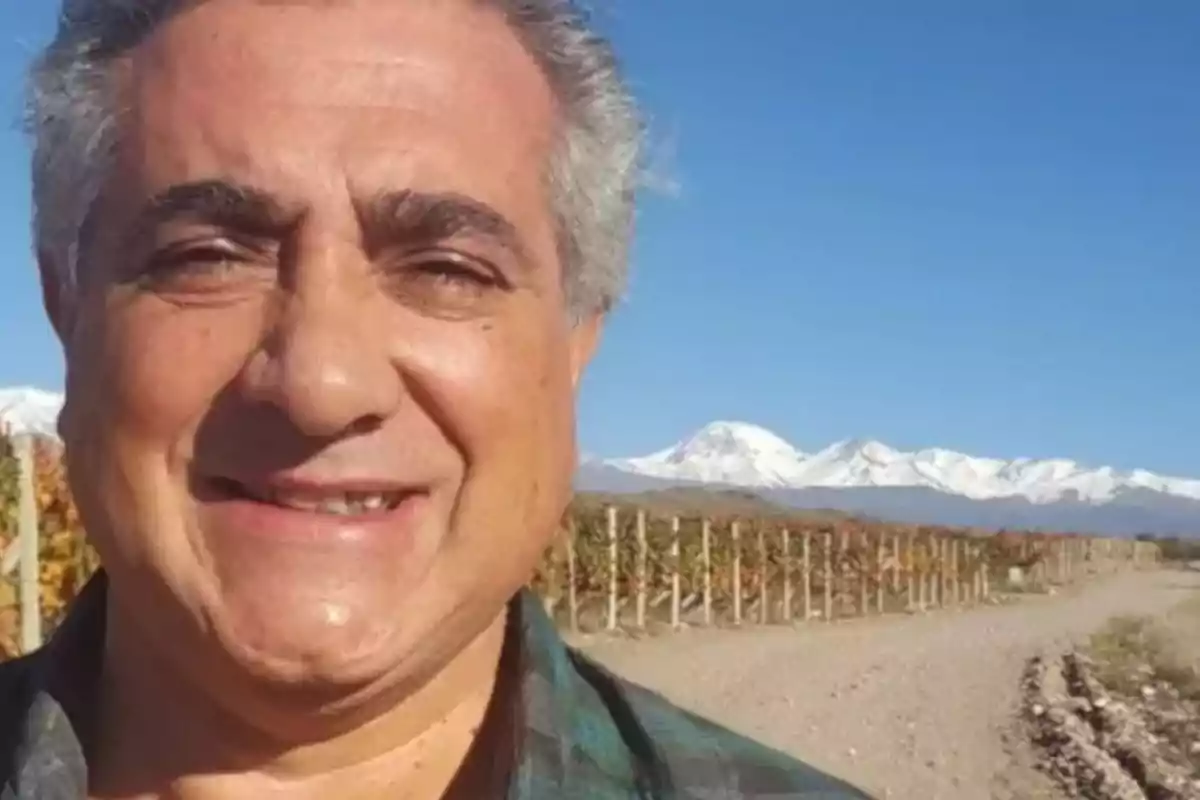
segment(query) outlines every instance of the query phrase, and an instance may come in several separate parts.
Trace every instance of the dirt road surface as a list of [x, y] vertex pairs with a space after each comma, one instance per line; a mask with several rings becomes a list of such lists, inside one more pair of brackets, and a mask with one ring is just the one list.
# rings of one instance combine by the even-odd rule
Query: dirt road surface
[[1079, 642], [1117, 614], [1161, 614], [1200, 586], [1200, 574], [1164, 571], [1123, 574], [1053, 596], [1031, 596], [1014, 604], [840, 623], [728, 630], [696, 629], [650, 639], [594, 639], [581, 642], [586, 652], [635, 681], [654, 688], [676, 702], [798, 756], [820, 768], [846, 778], [877, 797], [904, 800], [1024, 800], [1055, 797], [1047, 782], [1032, 771], [1028, 754], [1006, 744], [1020, 700], [1020, 676], [1027, 659], [1036, 654], [1055, 654]]

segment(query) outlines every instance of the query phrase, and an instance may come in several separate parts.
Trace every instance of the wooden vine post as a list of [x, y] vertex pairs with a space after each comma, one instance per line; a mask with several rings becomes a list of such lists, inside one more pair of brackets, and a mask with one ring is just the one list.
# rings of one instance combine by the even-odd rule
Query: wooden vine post
[[916, 609], [923, 611], [927, 608], [927, 591], [928, 579], [927, 575], [930, 568], [932, 549], [931, 545], [923, 539], [914, 545], [920, 557], [919, 565], [916, 571], [917, 593]]
[[607, 511], [607, 529], [609, 548], [609, 579], [607, 627], [610, 632], [616, 630], [618, 619], [618, 541], [617, 510], [615, 506], [608, 506]]
[[972, 604], [975, 600], [974, 591], [975, 583], [976, 567], [972, 550], [972, 545], [970, 541], [966, 541], [961, 544], [960, 567], [960, 578], [961, 582], [960, 593], [960, 599], [965, 604]]
[[940, 605], [940, 594], [942, 541], [937, 531], [932, 531], [930, 541], [929, 607], [937, 609]]
[[869, 581], [872, 569], [872, 564], [870, 542], [868, 534], [864, 527], [859, 533], [859, 560], [858, 580], [859, 586], [858, 609], [860, 616], [869, 616], [868, 598], [870, 586]]
[[989, 595], [989, 563], [988, 548], [986, 543], [982, 542], [977, 545], [977, 557], [979, 566], [980, 584], [980, 595], [979, 600], [983, 601], [987, 599]]
[[976, 544], [974, 548], [974, 558], [978, 583], [977, 593], [975, 598], [977, 603], [982, 602], [986, 597], [986, 556], [985, 551], [982, 545]]
[[552, 542], [543, 555], [542, 566], [544, 573], [545, 589], [540, 599], [545, 613], [549, 618], [554, 619], [557, 607], [561, 599], [559, 588], [559, 569], [556, 542]]
[[708, 518], [703, 518], [701, 524], [703, 585], [703, 618], [706, 626], [712, 624], [712, 574], [711, 551], [711, 524]]
[[732, 578], [733, 590], [733, 603], [734, 625], [740, 625], [742, 621], [742, 589], [740, 531], [739, 522], [735, 520], [731, 525], [731, 539], [733, 551], [733, 574]]
[[891, 580], [891, 589], [893, 596], [899, 596], [901, 589], [902, 569], [901, 538], [899, 534], [893, 534], [891, 541], [890, 555], [892, 559]]
[[768, 593], [767, 585], [770, 572], [767, 557], [767, 552], [764, 527], [761, 523], [756, 526], [757, 531], [757, 545], [759, 568], [759, 588], [758, 599], [759, 609], [758, 620], [759, 624], [765, 624], [769, 622]]
[[972, 560], [975, 566], [973, 571], [974, 587], [973, 600], [978, 604], [983, 598], [983, 562], [980, 549], [977, 545], [972, 545]]
[[784, 526], [781, 530], [781, 544], [783, 579], [783, 589], [782, 618], [785, 623], [791, 623], [793, 619], [793, 602], [792, 565], [789, 530]]
[[823, 535], [823, 605], [824, 621], [831, 622], [833, 614], [833, 586], [834, 580], [832, 560], [832, 551], [833, 547], [832, 534], [827, 531]]
[[[838, 611], [840, 617], [845, 601], [844, 595], [853, 587], [850, 579], [849, 546], [850, 533], [846, 528], [842, 527], [839, 532], [839, 537], [836, 580], [841, 601]], [[854, 602], [851, 597], [850, 603]]]
[[636, 516], [637, 562], [636, 628], [643, 631], [646, 626], [647, 586], [647, 572], [648, 550], [646, 524], [646, 512], [642, 509], [638, 509]]
[[916, 568], [914, 534], [911, 530], [907, 530], [905, 536], [906, 562], [906, 579], [907, 609], [911, 611], [917, 608], [916, 580], [917, 572]]
[[962, 588], [961, 571], [963, 550], [964, 544], [962, 540], [956, 537], [951, 542], [950, 566], [951, 578], [951, 600], [953, 604], [957, 605], [962, 602]]
[[881, 534], [873, 537], [875, 554], [874, 562], [875, 576], [875, 591], [876, 613], [883, 614], [885, 610], [885, 557], [884, 540]]
[[802, 586], [803, 596], [802, 600], [803, 618], [806, 623], [811, 619], [812, 615], [811, 546], [811, 534], [806, 530], [802, 536]]
[[939, 607], [947, 607], [949, 603], [949, 594], [950, 571], [949, 567], [951, 538], [943, 536], [939, 541], [938, 573], [939, 579], [938, 594], [939, 592], [938, 603]]
[[567, 537], [568, 603], [568, 618], [569, 629], [573, 632], [579, 632], [577, 577], [577, 562], [576, 547], [577, 525], [573, 518], [568, 524]]
[[42, 615], [40, 588], [40, 532], [36, 478], [36, 454], [33, 436], [27, 434], [16, 436], [13, 443], [19, 465], [18, 482], [19, 489], [17, 530], [18, 564], [18, 600], [20, 604], [20, 619], [19, 628], [21, 653], [31, 653], [43, 644]]
[[673, 516], [671, 522], [671, 563], [672, 567], [671, 586], [672, 597], [671, 614], [671, 625], [673, 629], [679, 629], [681, 625], [681, 554], [680, 531], [680, 520], [678, 516]]

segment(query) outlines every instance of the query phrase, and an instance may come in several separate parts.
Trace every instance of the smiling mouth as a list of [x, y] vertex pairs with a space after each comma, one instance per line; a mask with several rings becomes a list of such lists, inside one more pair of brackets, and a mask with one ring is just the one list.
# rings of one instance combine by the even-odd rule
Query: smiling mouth
[[360, 516], [394, 511], [406, 500], [418, 493], [413, 490], [403, 489], [376, 491], [296, 489], [271, 487], [254, 487], [228, 479], [213, 479], [212, 484], [225, 498], [251, 501], [291, 510], [337, 516]]

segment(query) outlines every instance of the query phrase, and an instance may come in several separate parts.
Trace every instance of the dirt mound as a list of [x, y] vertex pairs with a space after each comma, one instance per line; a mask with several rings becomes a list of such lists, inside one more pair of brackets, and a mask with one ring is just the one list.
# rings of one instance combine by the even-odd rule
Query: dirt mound
[[[1147, 660], [1122, 676], [1137, 686], [1136, 692], [1108, 685], [1097, 676], [1104, 673], [1086, 653], [1074, 649], [1056, 661], [1035, 657], [1028, 662], [1022, 681], [1024, 711], [1033, 742], [1041, 758], [1037, 766], [1053, 778], [1068, 796], [1095, 800], [1200, 800], [1200, 703], [1175, 681], [1161, 677], [1162, 667]], [[1109, 684], [1127, 682], [1110, 680]]]

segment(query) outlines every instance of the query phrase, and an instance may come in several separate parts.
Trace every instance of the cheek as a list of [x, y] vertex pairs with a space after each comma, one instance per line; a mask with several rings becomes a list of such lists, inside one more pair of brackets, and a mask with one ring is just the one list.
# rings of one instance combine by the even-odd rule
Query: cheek
[[[409, 361], [414, 401], [421, 403], [463, 454], [469, 470], [481, 470], [491, 464], [513, 467], [542, 459], [559, 448], [564, 425], [572, 422], [570, 365], [567, 352], [553, 332], [522, 326], [521, 331], [502, 330], [500, 324], [459, 330], [451, 338], [431, 337]], [[511, 476], [520, 481], [519, 471]]]
[[124, 304], [115, 303], [89, 317], [68, 350], [69, 397], [78, 407], [75, 411], [89, 421], [77, 431], [82, 436], [115, 438], [123, 450], [151, 451], [163, 457], [190, 447], [190, 436], [217, 394], [233, 379], [259, 342], [262, 316], [258, 309], [181, 309], [152, 298], [139, 298]]

